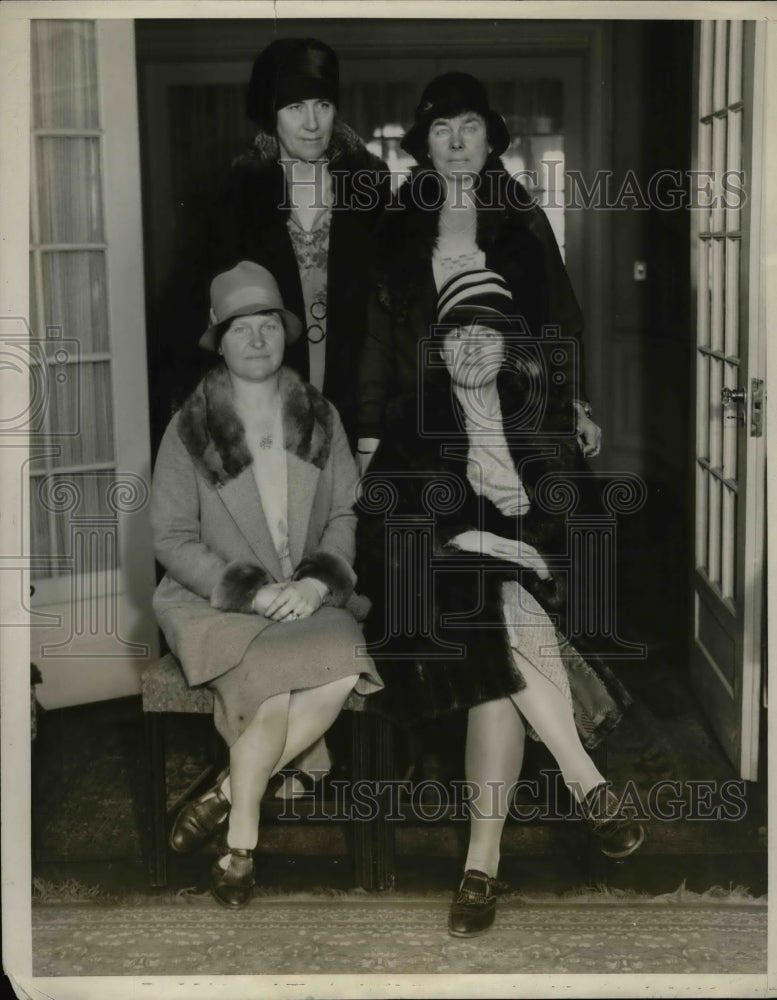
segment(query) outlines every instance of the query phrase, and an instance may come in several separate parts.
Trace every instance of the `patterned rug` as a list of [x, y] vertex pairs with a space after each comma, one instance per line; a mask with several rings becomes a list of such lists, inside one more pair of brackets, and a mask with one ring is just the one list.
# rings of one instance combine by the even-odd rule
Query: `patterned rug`
[[236, 914], [223, 911], [208, 895], [170, 895], [151, 902], [140, 895], [117, 902], [37, 902], [32, 910], [33, 966], [35, 976], [154, 975], [360, 974], [504, 974], [547, 973], [764, 974], [766, 970], [767, 903], [727, 893], [697, 895], [681, 890], [668, 896], [620, 898], [606, 892], [569, 898], [509, 896], [500, 900], [495, 927], [486, 935], [473, 940], [449, 938], [445, 928], [449, 896], [438, 893], [417, 897], [352, 892], [340, 894], [258, 895], [246, 909]]

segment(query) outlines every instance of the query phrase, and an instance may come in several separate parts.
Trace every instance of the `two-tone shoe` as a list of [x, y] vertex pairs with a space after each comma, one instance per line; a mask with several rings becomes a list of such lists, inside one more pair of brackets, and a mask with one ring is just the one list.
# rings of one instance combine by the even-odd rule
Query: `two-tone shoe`
[[624, 815], [620, 808], [618, 796], [604, 783], [593, 788], [586, 796], [582, 804], [582, 811], [589, 830], [598, 843], [601, 851], [605, 856], [615, 859], [622, 859], [634, 853], [643, 843], [645, 837], [644, 826], [634, 818]]
[[484, 933], [493, 925], [495, 918], [497, 896], [507, 889], [506, 885], [478, 870], [470, 869], [465, 872], [449, 911], [448, 924], [448, 934], [457, 937], [471, 937]]
[[182, 807], [175, 820], [169, 838], [169, 844], [174, 851], [181, 853], [189, 852], [204, 844], [227, 819], [231, 808], [230, 803], [221, 790], [221, 785], [229, 772], [225, 769], [218, 777], [215, 785], [200, 796]]
[[226, 868], [222, 867], [219, 860], [215, 861], [211, 869], [211, 892], [218, 903], [226, 908], [234, 910], [242, 908], [249, 903], [255, 883], [253, 853], [252, 849], [230, 848], [228, 852], [229, 862]]

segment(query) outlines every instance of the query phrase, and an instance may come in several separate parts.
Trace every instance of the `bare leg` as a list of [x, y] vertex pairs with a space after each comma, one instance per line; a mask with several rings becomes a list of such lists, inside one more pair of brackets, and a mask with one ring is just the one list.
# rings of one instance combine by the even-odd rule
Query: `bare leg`
[[250, 723], [230, 749], [231, 803], [227, 841], [228, 847], [251, 848], [257, 846], [260, 803], [287, 737], [290, 694], [285, 693], [271, 697], [262, 703]]
[[513, 653], [526, 684], [523, 689], [510, 697], [554, 757], [562, 773], [565, 782], [577, 801], [581, 801], [592, 788], [605, 782], [605, 778], [599, 772], [580, 741], [571, 706], [561, 691], [514, 648]]
[[508, 809], [508, 793], [520, 775], [523, 758], [525, 738], [525, 727], [510, 698], [502, 698], [473, 707], [469, 710], [465, 757], [465, 776], [474, 793], [470, 801], [470, 836], [465, 870], [475, 869], [496, 878], [500, 855], [500, 840]]
[[[358, 675], [353, 674], [320, 686], [293, 692], [279, 697], [287, 700], [283, 745], [279, 748], [275, 742], [270, 744], [275, 755], [262, 789], [263, 794], [270, 777], [281, 769], [324, 734], [331, 726], [339, 714], [348, 695], [358, 680]], [[222, 783], [221, 788], [228, 800], [232, 801], [233, 751], [256, 721], [256, 717], [234, 745], [230, 753], [230, 772]]]
[[283, 768], [327, 732], [338, 716], [349, 694], [358, 680], [358, 675], [354, 674], [318, 687], [292, 692], [290, 698], [286, 742], [273, 771], [274, 773]]

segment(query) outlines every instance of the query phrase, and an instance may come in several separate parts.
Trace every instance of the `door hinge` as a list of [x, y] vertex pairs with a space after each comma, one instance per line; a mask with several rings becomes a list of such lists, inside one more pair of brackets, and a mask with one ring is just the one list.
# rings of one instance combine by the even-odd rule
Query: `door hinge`
[[750, 437], [762, 437], [763, 433], [764, 399], [765, 395], [763, 379], [752, 378], [751, 383], [751, 403], [750, 426]]

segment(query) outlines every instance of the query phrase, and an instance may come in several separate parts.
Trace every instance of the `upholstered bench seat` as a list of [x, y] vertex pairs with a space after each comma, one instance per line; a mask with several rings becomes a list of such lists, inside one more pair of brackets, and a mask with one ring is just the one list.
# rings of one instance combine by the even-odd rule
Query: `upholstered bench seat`
[[213, 693], [207, 686], [189, 687], [178, 660], [171, 654], [167, 654], [144, 671], [142, 678], [142, 699], [144, 712], [200, 713], [212, 714], [213, 710]]
[[[147, 838], [150, 881], [153, 886], [165, 886], [167, 882], [168, 829], [174, 812], [183, 801], [200, 791], [222, 766], [225, 749], [212, 726], [213, 748], [209, 756], [213, 763], [192, 782], [175, 804], [169, 805], [167, 791], [165, 732], [166, 717], [170, 714], [212, 715], [214, 704], [213, 692], [205, 686], [189, 688], [177, 657], [167, 654], [147, 667], [142, 676], [142, 705], [145, 727], [147, 818]], [[366, 711], [349, 711], [351, 734], [351, 752], [350, 769], [355, 780], [389, 776], [390, 759], [389, 726]], [[393, 871], [393, 860], [388, 869], [383, 842], [388, 835], [381, 815], [370, 822], [356, 821], [351, 824], [351, 848], [356, 884], [367, 889], [390, 887], [384, 871]]]

